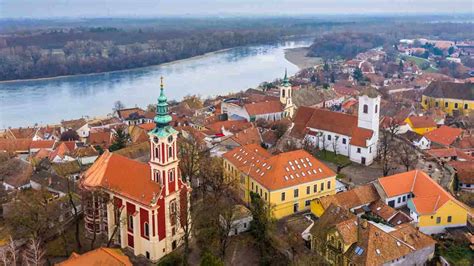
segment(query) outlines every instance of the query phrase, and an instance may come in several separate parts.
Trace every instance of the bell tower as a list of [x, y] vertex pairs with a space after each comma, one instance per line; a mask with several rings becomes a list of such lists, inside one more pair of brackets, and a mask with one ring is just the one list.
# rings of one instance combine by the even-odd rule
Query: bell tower
[[291, 84], [289, 81], [287, 74], [287, 70], [285, 68], [285, 75], [282, 83], [279, 87], [280, 101], [284, 106], [284, 116], [287, 117], [292, 117], [295, 109], [292, 100], [292, 95], [293, 93]]
[[176, 191], [178, 185], [179, 171], [178, 165], [179, 161], [177, 153], [177, 138], [178, 132], [168, 124], [173, 120], [169, 114], [168, 107], [167, 98], [164, 94], [164, 89], [163, 78], [161, 76], [160, 93], [156, 107], [156, 114], [154, 118], [155, 128], [149, 132], [150, 146], [150, 160], [151, 176], [152, 180], [160, 184], [164, 189], [166, 196], [175, 191]]

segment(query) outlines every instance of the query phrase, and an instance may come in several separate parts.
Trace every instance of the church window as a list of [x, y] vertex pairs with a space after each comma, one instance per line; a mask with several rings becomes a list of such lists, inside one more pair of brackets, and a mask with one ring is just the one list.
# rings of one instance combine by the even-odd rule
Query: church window
[[173, 182], [174, 180], [174, 170], [170, 170], [169, 173], [169, 182]]
[[168, 158], [171, 158], [172, 156], [172, 148], [170, 145], [168, 148]]
[[128, 217], [128, 227], [129, 229], [133, 229], [133, 217], [134, 216], [130, 215]]
[[149, 237], [149, 225], [146, 221], [144, 224], [144, 235], [147, 237]]
[[282, 92], [282, 96], [284, 99], [285, 95], [285, 89], [283, 89]]
[[342, 138], [342, 143], [345, 144], [346, 144], [346, 138]]
[[379, 112], [378, 111], [378, 105], [375, 105], [375, 113]]
[[157, 159], [159, 159], [160, 155], [159, 156], [159, 151], [158, 147], [155, 147], [155, 152], [154, 157]]
[[368, 112], [368, 106], [369, 105], [365, 104], [363, 106], [363, 113], [367, 114]]

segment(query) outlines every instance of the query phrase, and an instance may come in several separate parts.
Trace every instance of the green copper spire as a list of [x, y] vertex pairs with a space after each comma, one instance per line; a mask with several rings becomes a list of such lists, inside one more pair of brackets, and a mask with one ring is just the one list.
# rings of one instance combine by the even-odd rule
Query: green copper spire
[[168, 107], [167, 98], [164, 94], [164, 90], [163, 77], [161, 77], [160, 92], [160, 96], [159, 94], [158, 101], [156, 111], [156, 115], [154, 118], [154, 122], [156, 123], [156, 127], [158, 128], [162, 128], [168, 125], [171, 121], [172, 119], [168, 112]]
[[292, 86], [291, 85], [288, 78], [287, 73], [287, 69], [285, 69], [285, 76], [284, 76], [282, 85], [286, 87]]

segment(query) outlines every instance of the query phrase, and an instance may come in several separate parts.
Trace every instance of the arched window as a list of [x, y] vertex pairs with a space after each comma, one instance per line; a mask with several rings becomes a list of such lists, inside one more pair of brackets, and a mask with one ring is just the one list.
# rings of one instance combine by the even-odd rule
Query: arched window
[[149, 225], [146, 221], [144, 224], [144, 235], [147, 237], [149, 237]]
[[128, 217], [128, 227], [129, 229], [133, 229], [133, 217], [134, 216], [130, 215]]
[[160, 171], [156, 171], [155, 174], [155, 179], [154, 181], [159, 183], [162, 184], [161, 176], [160, 175]]
[[158, 147], [155, 147], [155, 152], [154, 157], [157, 159], [159, 159], [159, 151]]
[[363, 113], [368, 113], [368, 105], [366, 104], [364, 104], [363, 109]]
[[375, 105], [375, 113], [379, 112], [378, 111], [378, 105]]
[[172, 148], [170, 145], [168, 148], [168, 158], [171, 158], [172, 156]]
[[283, 89], [282, 92], [282, 96], [284, 99], [285, 95], [285, 89]]
[[174, 170], [170, 170], [169, 173], [169, 182], [173, 182], [174, 180]]

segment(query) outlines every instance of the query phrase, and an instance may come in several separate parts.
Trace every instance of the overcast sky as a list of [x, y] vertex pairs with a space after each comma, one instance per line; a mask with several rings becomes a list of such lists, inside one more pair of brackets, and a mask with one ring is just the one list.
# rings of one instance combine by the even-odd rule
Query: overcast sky
[[245, 14], [277, 15], [306, 14], [362, 14], [385, 13], [446, 13], [450, 14], [474, 12], [474, 0], [0, 0], [0, 18], [35, 17], [47, 18], [52, 17], [86, 17], [109, 16], [157, 16], [180, 15], [213, 15], [220, 14], [224, 15]]

